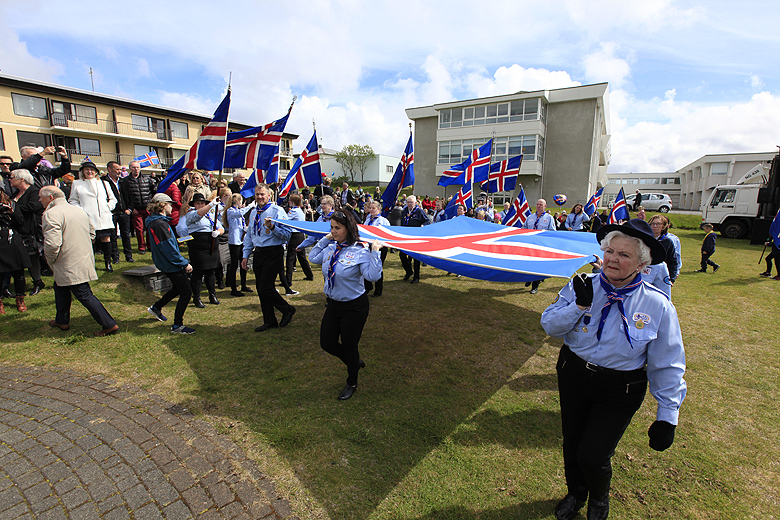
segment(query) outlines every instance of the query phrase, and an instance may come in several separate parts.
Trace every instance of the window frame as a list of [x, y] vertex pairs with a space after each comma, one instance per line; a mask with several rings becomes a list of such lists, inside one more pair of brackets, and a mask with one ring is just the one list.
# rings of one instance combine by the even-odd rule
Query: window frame
[[[37, 97], [24, 94], [11, 93], [12, 103], [12, 108], [15, 115], [23, 117], [31, 117], [39, 119], [49, 119], [49, 109], [48, 104], [46, 98]], [[42, 103], [42, 107], [45, 113], [45, 114], [41, 116], [33, 114], [24, 113], [20, 113], [17, 111], [17, 107], [21, 108], [23, 106], [15, 100], [23, 98], [34, 100], [38, 100]]]

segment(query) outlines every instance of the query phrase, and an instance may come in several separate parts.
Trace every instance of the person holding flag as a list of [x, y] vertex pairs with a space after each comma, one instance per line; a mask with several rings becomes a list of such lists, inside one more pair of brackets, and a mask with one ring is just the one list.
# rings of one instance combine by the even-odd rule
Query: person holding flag
[[585, 231], [588, 229], [585, 225], [590, 219], [588, 215], [583, 210], [583, 206], [580, 204], [575, 204], [571, 213], [567, 216], [565, 226], [567, 231]]
[[531, 213], [522, 185], [519, 194], [510, 207], [508, 203], [505, 203], [505, 209], [501, 224], [508, 226], [512, 226], [520, 228], [523, 228], [527, 220]]
[[[390, 226], [390, 222], [386, 218], [381, 215], [382, 205], [378, 200], [373, 200], [367, 204], [369, 213], [366, 217], [364, 224], [366, 226]], [[369, 292], [374, 289], [373, 297], [378, 297], [382, 295], [383, 289], [383, 274], [375, 283], [365, 279], [365, 290]], [[381, 265], [383, 266], [389, 251], [388, 247], [384, 246], [380, 248]], [[437, 205], [440, 209], [440, 201], [437, 201]]]
[[[275, 224], [273, 220], [288, 220], [286, 213], [282, 208], [273, 203], [271, 190], [266, 184], [259, 184], [255, 189], [255, 198], [256, 206], [251, 212], [249, 218], [249, 226], [244, 237], [241, 268], [247, 271], [249, 254], [253, 254], [253, 268], [256, 278], [256, 288], [260, 302], [263, 318], [263, 324], [255, 328], [255, 332], [263, 332], [269, 329], [286, 326], [291, 320], [296, 311], [277, 291], [274, 284], [276, 278], [283, 269], [284, 261], [284, 246], [290, 239], [291, 231], [289, 227]], [[276, 321], [275, 308], [282, 313], [281, 321]]]
[[[548, 213], [546, 211], [547, 204], [545, 199], [539, 199], [536, 204], [536, 212], [527, 217], [523, 226], [524, 229], [555, 231], [557, 230], [556, 224], [554, 218]], [[530, 294], [536, 294], [542, 279], [524, 283], [526, 287], [531, 286]]]
[[[427, 214], [416, 202], [416, 198], [413, 194], [406, 198], [406, 206], [403, 210], [402, 215], [402, 226], [407, 227], [420, 227], [430, 224], [430, 220]], [[419, 283], [420, 279], [420, 269], [421, 263], [419, 259], [414, 259], [401, 250], [399, 254], [402, 265], [405, 271], [404, 281], [408, 281], [412, 277], [411, 284]]]
[[763, 277], [771, 277], [771, 261], [774, 260], [777, 275], [772, 279], [776, 280], [780, 280], [780, 209], [778, 212], [771, 225], [769, 231], [770, 235], [765, 245], [771, 245], [771, 253], [765, 258], [766, 264], [766, 271], [759, 275]]
[[188, 243], [189, 257], [193, 267], [192, 276], [193, 302], [198, 309], [206, 307], [201, 300], [200, 293], [204, 279], [209, 295], [209, 302], [214, 305], [221, 304], [216, 297], [216, 283], [215, 272], [220, 261], [219, 249], [216, 242], [219, 236], [225, 232], [221, 221], [217, 216], [216, 208], [220, 200], [216, 197], [210, 202], [200, 193], [196, 193], [189, 203], [190, 209], [185, 217], [188, 234], [193, 237]]

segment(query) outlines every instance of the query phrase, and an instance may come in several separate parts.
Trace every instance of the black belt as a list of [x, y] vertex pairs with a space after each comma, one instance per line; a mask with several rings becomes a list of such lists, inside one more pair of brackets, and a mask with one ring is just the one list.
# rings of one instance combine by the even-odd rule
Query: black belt
[[564, 344], [562, 348], [567, 361], [570, 361], [587, 370], [595, 373], [623, 377], [634, 377], [639, 376], [646, 377], [646, 371], [645, 367], [628, 371], [617, 370], [600, 366], [598, 365], [584, 360], [571, 351], [570, 347]]

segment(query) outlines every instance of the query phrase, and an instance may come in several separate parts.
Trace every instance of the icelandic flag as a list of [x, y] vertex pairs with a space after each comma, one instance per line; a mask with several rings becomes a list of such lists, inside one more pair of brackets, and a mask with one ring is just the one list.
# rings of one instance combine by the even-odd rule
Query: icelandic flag
[[223, 156], [225, 152], [225, 143], [227, 135], [228, 117], [231, 93], [230, 87], [228, 92], [216, 110], [212, 119], [202, 131], [197, 140], [186, 154], [173, 164], [166, 172], [166, 176], [158, 186], [157, 193], [164, 193], [172, 183], [183, 175], [187, 170], [196, 169], [211, 171], [223, 170]]
[[91, 158], [87, 155], [86, 154], [83, 160], [82, 159], [82, 164], [88, 162], [93, 162]]
[[306, 186], [315, 186], [321, 183], [321, 168], [319, 160], [319, 150], [315, 131], [307, 146], [297, 159], [285, 180], [279, 193], [279, 197], [285, 197], [294, 188], [300, 189]]
[[492, 148], [492, 138], [487, 143], [474, 150], [464, 162], [453, 166], [448, 170], [444, 172], [439, 180], [438, 185], [443, 186], [471, 184], [475, 182], [480, 183], [486, 181], [488, 178]]
[[381, 197], [382, 205], [382, 214], [386, 217], [392, 209], [402, 189], [405, 187], [413, 185], [415, 181], [414, 172], [414, 157], [412, 136], [410, 132], [410, 136], [407, 145], [397, 167], [394, 175]]
[[[279, 148], [284, 130], [290, 114], [289, 111], [284, 117], [260, 127], [256, 127], [241, 131], [228, 133], [225, 151], [225, 168], [253, 169], [267, 171], [269, 170], [274, 159], [278, 160]], [[250, 177], [243, 189], [251, 189], [253, 194], [255, 184]], [[265, 183], [277, 182], [273, 180]], [[270, 178], [266, 175], [266, 179]]]
[[769, 231], [773, 242], [775, 246], [780, 248], [780, 209], [778, 212], [771, 225]]
[[132, 160], [139, 162], [139, 166], [142, 168], [150, 167], [154, 164], [159, 164], [159, 159], [155, 151], [153, 150], [141, 156], [137, 157]]
[[614, 202], [612, 210], [610, 213], [608, 223], [611, 224], [618, 224], [624, 220], [629, 220], [630, 216], [626, 204], [623, 189], [621, 188]]
[[458, 192], [450, 201], [443, 212], [449, 220], [453, 218], [457, 215], [457, 205], [464, 205], [468, 209], [473, 208], [473, 192], [471, 183], [463, 186]]
[[588, 202], [583, 209], [583, 210], [588, 216], [592, 216], [597, 210], [598, 205], [602, 197], [604, 187], [602, 187], [590, 198]]
[[[358, 226], [361, 240], [371, 242], [376, 238], [382, 246], [399, 249], [422, 262], [439, 269], [477, 279], [504, 282], [526, 282], [548, 277], [567, 278], [602, 254], [594, 233], [565, 233], [509, 227], [466, 217], [459, 217], [422, 227], [382, 226]], [[331, 231], [328, 222], [277, 221], [313, 236], [322, 237]]]
[[515, 188], [520, 166], [522, 161], [522, 154], [503, 161], [490, 164], [488, 177], [487, 181], [481, 184], [481, 188], [489, 193], [493, 193], [507, 191], [513, 191]]
[[522, 228], [527, 218], [531, 215], [531, 211], [525, 195], [524, 190], [521, 185], [520, 192], [502, 221], [502, 225]]

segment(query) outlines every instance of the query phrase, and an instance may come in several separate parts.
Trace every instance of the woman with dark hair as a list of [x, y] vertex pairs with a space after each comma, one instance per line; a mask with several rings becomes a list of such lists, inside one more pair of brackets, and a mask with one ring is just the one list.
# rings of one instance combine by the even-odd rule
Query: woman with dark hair
[[215, 271], [219, 263], [219, 248], [216, 242], [218, 238], [224, 231], [222, 223], [216, 216], [216, 211], [212, 211], [219, 202], [216, 197], [209, 203], [201, 193], [197, 191], [189, 203], [191, 207], [185, 218], [189, 234], [194, 238], [188, 242], [189, 257], [193, 268], [191, 277], [193, 293], [193, 300], [196, 307], [201, 308], [205, 307], [200, 297], [200, 291], [202, 287], [204, 276], [206, 286], [209, 293], [209, 303], [216, 305], [220, 303], [216, 297], [215, 276]]
[[[25, 284], [24, 269], [30, 267], [31, 258], [23, 242], [22, 236], [19, 232], [23, 224], [22, 214], [13, 211], [11, 200], [4, 192], [0, 191], [0, 279], [8, 272], [14, 280], [15, 297], [18, 311], [23, 312], [27, 310], [24, 300], [25, 290]], [[0, 314], [5, 314], [3, 302], [0, 294]]]
[[590, 218], [583, 210], [583, 206], [580, 204], [576, 204], [566, 219], [565, 224], [565, 229], [569, 231], [586, 231], [588, 226], [584, 225], [589, 222]]
[[663, 246], [667, 254], [665, 261], [668, 268], [670, 281], [673, 284], [679, 274], [679, 260], [676, 253], [675, 245], [668, 232], [670, 225], [668, 218], [662, 215], [655, 215], [650, 219], [649, 224], [657, 241]]
[[365, 367], [365, 363], [360, 359], [358, 344], [369, 313], [369, 301], [364, 285], [364, 279], [375, 283], [382, 277], [382, 266], [378, 241], [375, 240], [371, 246], [363, 242], [358, 242], [359, 234], [356, 221], [350, 213], [335, 211], [330, 219], [331, 232], [316, 243], [308, 257], [312, 263], [321, 264], [325, 282], [324, 291], [327, 298], [327, 307], [321, 323], [320, 340], [322, 349], [341, 360], [347, 366], [348, 374], [345, 387], [338, 396], [339, 401], [349, 399], [356, 391], [359, 369]]
[[[389, 226], [390, 222], [386, 218], [381, 215], [381, 201], [375, 200], [369, 203], [367, 207], [369, 213], [366, 218], [364, 224], [366, 226]], [[382, 295], [383, 289], [383, 275], [375, 284], [371, 281], [365, 280], [365, 288], [367, 292], [374, 290], [373, 296], [378, 297]], [[383, 266], [389, 251], [388, 247], [380, 247], [380, 255], [382, 266]]]

